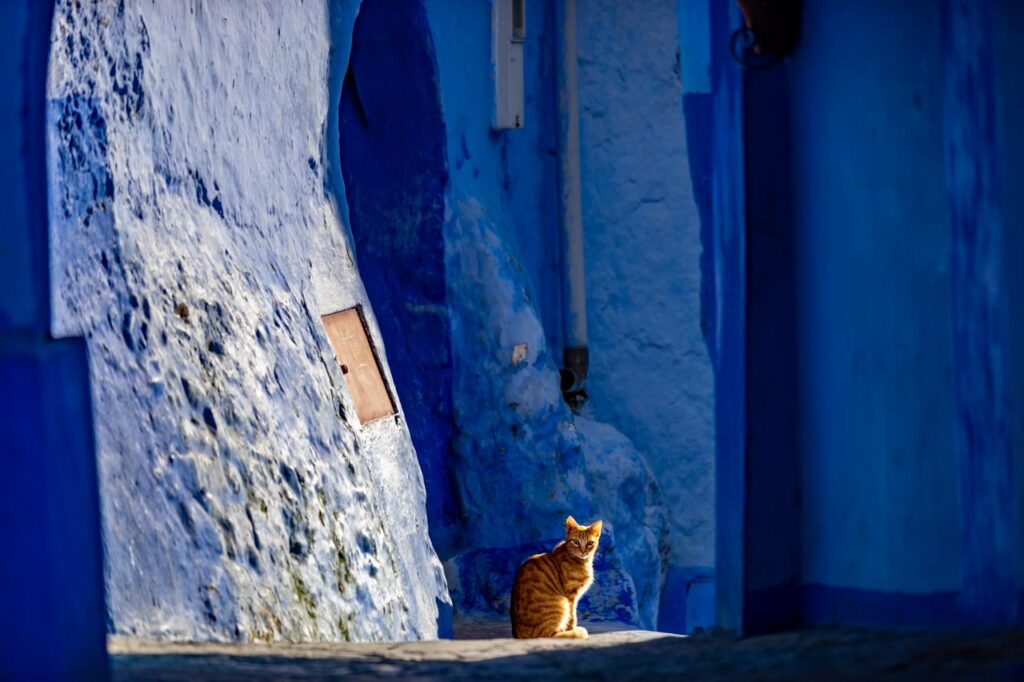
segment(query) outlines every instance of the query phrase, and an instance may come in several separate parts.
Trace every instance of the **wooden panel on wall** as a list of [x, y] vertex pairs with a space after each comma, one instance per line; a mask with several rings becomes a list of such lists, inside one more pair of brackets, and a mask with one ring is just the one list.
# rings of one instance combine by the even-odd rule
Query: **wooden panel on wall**
[[396, 408], [374, 349], [369, 338], [360, 308], [356, 307], [322, 316], [322, 320], [353, 398], [358, 418], [362, 424], [396, 414]]

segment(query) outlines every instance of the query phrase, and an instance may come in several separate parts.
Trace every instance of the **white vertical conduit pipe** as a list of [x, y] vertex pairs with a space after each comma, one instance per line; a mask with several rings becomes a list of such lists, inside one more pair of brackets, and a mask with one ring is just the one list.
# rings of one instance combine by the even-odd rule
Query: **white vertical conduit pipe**
[[556, 23], [561, 27], [559, 44], [558, 95], [560, 122], [559, 137], [563, 289], [562, 303], [563, 349], [562, 390], [568, 397], [585, 398], [585, 394], [581, 394], [587, 376], [589, 361], [587, 334], [586, 302], [580, 174], [579, 129], [579, 102], [577, 64], [576, 0], [558, 0], [556, 7]]

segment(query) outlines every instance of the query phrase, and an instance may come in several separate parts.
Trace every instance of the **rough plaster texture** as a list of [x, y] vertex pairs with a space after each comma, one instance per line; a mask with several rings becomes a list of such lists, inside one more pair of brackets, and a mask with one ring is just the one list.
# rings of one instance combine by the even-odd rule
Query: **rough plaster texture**
[[114, 633], [173, 639], [254, 640], [414, 639], [436, 637], [439, 605], [448, 600], [443, 574], [427, 537], [423, 483], [409, 435], [399, 419], [360, 426], [319, 316], [360, 303], [379, 348], [379, 332], [351, 257], [335, 196], [341, 196], [328, 120], [341, 93], [336, 61], [346, 60], [356, 3], [203, 2], [60, 4], [55, 21], [50, 81], [52, 264], [55, 333], [86, 335], [91, 356], [108, 586], [108, 629]]
[[640, 624], [655, 626], [667, 551], [667, 521], [654, 475], [631, 443], [613, 428], [575, 417], [561, 399], [557, 369], [560, 320], [558, 255], [554, 54], [551, 4], [527, 2], [528, 38], [525, 57], [525, 129], [500, 133], [491, 130], [492, 90], [489, 59], [490, 15], [488, 4], [465, 0], [427, 0], [427, 9], [436, 49], [446, 127], [449, 174], [445, 243], [452, 344], [455, 482], [465, 518], [464, 547], [501, 548], [549, 539], [560, 532], [566, 514], [583, 521], [601, 517], [614, 526], [621, 563], [635, 583]]
[[[575, 417], [561, 398], [558, 373], [518, 260], [478, 200], [451, 196], [446, 227], [446, 251], [453, 352], [453, 397], [456, 437], [452, 447], [458, 488], [466, 520], [464, 536], [468, 548], [500, 548], [547, 539], [562, 531], [562, 522], [571, 513], [583, 524], [600, 517], [616, 530], [617, 553], [636, 588], [640, 625], [652, 628], [657, 621], [657, 608], [667, 550], [667, 526], [660, 495], [649, 468], [627, 439], [613, 428]], [[524, 554], [511, 560], [513, 568], [530, 555]]]
[[678, 32], [675, 1], [667, 0], [639, 4], [602, 0], [584, 0], [578, 4], [578, 44], [583, 210], [591, 364], [588, 386], [593, 417], [611, 424], [628, 436], [648, 461], [662, 490], [671, 528], [671, 563], [682, 566], [711, 566], [714, 562], [714, 391], [712, 371], [700, 325], [700, 223], [689, 174], [678, 58]]
[[553, 4], [539, 0], [526, 0], [527, 39], [524, 46], [524, 128], [499, 133], [490, 128], [493, 106], [490, 54], [491, 24], [490, 3], [473, 0], [426, 0], [441, 75], [448, 140], [449, 171], [453, 185], [481, 201], [496, 218], [520, 259], [551, 346], [560, 349], [561, 320], [559, 302], [561, 286], [556, 124], [556, 85], [554, 69]]

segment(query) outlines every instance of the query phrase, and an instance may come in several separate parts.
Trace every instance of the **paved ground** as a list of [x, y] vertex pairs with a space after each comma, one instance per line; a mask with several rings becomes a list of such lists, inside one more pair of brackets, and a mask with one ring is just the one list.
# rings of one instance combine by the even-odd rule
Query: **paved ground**
[[[1024, 680], [1024, 632], [886, 632], [845, 629], [821, 629], [738, 640], [727, 635], [711, 634], [683, 637], [634, 630], [607, 632], [592, 626], [594, 633], [587, 641], [487, 639], [378, 644], [254, 645], [170, 644], [113, 638], [110, 646], [116, 680], [299, 680], [404, 678], [457, 680], [482, 679], [618, 680]], [[473, 634], [484, 636], [508, 626], [473, 627]], [[460, 627], [456, 634], [468, 634]]]

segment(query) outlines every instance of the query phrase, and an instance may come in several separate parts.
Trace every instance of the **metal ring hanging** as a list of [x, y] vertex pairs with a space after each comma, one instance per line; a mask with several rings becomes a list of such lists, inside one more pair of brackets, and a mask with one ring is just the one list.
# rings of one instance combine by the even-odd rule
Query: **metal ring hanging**
[[[747, 69], [766, 69], [778, 63], [782, 58], [778, 55], [757, 55], [750, 50], [757, 42], [756, 34], [749, 28], [743, 25], [732, 33], [729, 43], [729, 50], [731, 58], [741, 67]], [[751, 53], [755, 58], [748, 60], [744, 58]], [[739, 45], [742, 37], [743, 44]]]

